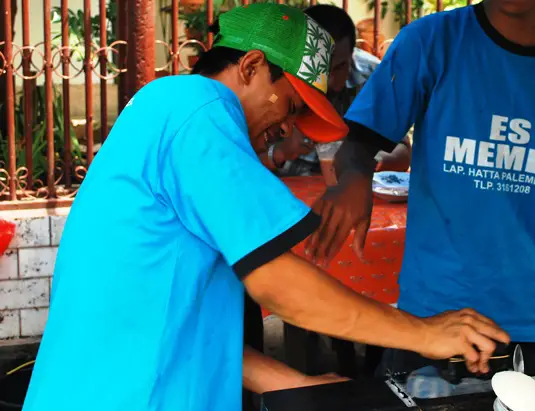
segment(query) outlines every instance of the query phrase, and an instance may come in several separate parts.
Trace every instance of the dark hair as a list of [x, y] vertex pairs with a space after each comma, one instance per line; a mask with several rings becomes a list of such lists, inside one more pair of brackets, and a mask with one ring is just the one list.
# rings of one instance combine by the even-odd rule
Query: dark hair
[[335, 43], [345, 38], [349, 38], [351, 50], [352, 50], [356, 43], [356, 29], [353, 21], [346, 11], [341, 8], [332, 5], [320, 4], [308, 8], [303, 12], [306, 14], [318, 23], [322, 27], [329, 32], [335, 41]]
[[[227, 47], [219, 46], [221, 47], [215, 47], [201, 54], [199, 59], [193, 68], [192, 74], [200, 74], [208, 76], [212, 76], [220, 73], [230, 66], [238, 64], [240, 59], [247, 53], [245, 52]], [[283, 76], [283, 70], [278, 66], [268, 62], [272, 82], [274, 82]], [[209, 29], [216, 37], [219, 32], [219, 24], [217, 20]]]

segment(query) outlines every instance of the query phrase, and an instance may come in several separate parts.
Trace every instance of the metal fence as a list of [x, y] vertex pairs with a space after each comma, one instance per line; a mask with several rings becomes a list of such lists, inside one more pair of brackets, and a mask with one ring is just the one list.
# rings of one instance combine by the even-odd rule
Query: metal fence
[[[93, 159], [95, 151], [95, 121], [99, 120], [100, 145], [108, 135], [108, 93], [111, 82], [117, 86], [117, 106], [119, 112], [135, 91], [162, 73], [177, 74], [190, 68], [183, 51], [192, 45], [206, 49], [212, 43], [212, 36], [208, 34], [205, 45], [197, 39], [181, 40], [179, 34], [179, 14], [184, 11], [178, 0], [170, 0], [168, 10], [171, 26], [169, 41], [156, 40], [154, 16], [155, 0], [100, 0], [98, 10], [91, 10], [91, 0], [83, 0], [83, 12], [77, 13], [69, 10], [69, 0], [62, 0], [60, 8], [51, 8], [51, 0], [43, 0], [43, 41], [33, 45], [30, 40], [30, 0], [18, 0], [23, 6], [16, 12], [16, 0], [1, 0], [3, 15], [3, 31], [0, 35], [0, 103], [4, 102], [0, 127], [0, 209], [51, 207], [69, 205], [73, 198]], [[79, 77], [84, 79], [85, 115], [85, 128], [82, 142], [76, 136], [71, 119], [71, 81]], [[381, 48], [379, 41], [381, 0], [374, 0], [375, 9], [372, 50], [376, 52]], [[22, 44], [13, 44], [13, 26], [15, 13], [22, 22]], [[161, 67], [155, 66], [155, 50], [158, 46], [164, 48], [168, 61]], [[100, 107], [96, 114], [93, 108], [94, 80], [96, 75], [99, 81]], [[206, 0], [206, 18], [209, 26], [214, 20], [214, 0]], [[406, 21], [411, 21], [411, 0], [405, 0]], [[52, 33], [53, 22], [60, 23], [60, 33]], [[73, 44], [73, 34], [79, 35], [79, 44]], [[61, 87], [53, 85], [54, 76], [61, 83]], [[348, 10], [349, 0], [343, 0], [343, 8]], [[110, 21], [109, 11], [114, 11], [114, 21]], [[438, 0], [437, 9], [442, 10], [442, 0]]]

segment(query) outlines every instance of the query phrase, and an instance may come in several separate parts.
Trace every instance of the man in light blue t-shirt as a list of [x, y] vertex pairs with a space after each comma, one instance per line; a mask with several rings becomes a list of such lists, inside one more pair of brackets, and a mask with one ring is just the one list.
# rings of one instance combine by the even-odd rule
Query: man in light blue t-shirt
[[[321, 260], [335, 255], [337, 242], [348, 233], [335, 227], [356, 227], [355, 248], [361, 255], [371, 207], [371, 177], [374, 165], [373, 158], [378, 149], [391, 150], [403, 137], [411, 125], [415, 126], [408, 213], [406, 247], [400, 279], [399, 308], [420, 317], [426, 317], [448, 310], [471, 306], [493, 319], [510, 333], [513, 340], [522, 343], [535, 343], [535, 31], [535, 2], [531, 0], [487, 0], [480, 4], [422, 18], [402, 29], [384, 58], [346, 114], [350, 127], [350, 140], [342, 147], [336, 160], [342, 183], [317, 204], [328, 220], [322, 238], [314, 235], [308, 247], [310, 254]], [[530, 365], [530, 372], [535, 374], [535, 363]]]
[[[72, 207], [59, 248], [54, 274], [50, 312], [23, 411], [240, 411], [242, 385], [256, 392], [336, 381], [330, 377], [308, 377], [243, 347], [243, 311], [244, 289], [262, 305], [292, 324], [344, 338], [417, 351], [424, 355], [441, 358], [460, 353], [484, 371], [495, 346], [493, 340], [508, 341], [508, 335], [475, 311], [461, 311], [423, 320], [365, 298], [350, 291], [311, 264], [292, 254], [290, 250], [320, 225], [319, 217], [292, 195], [285, 185], [261, 164], [256, 153], [265, 147], [264, 131], [275, 124], [291, 129], [294, 123], [318, 141], [333, 141], [347, 134], [347, 127], [325, 98], [332, 43], [331, 36], [297, 9], [281, 5], [260, 3], [234, 9], [221, 16], [213, 49], [199, 59], [199, 75], [165, 77], [142, 88], [124, 109], [91, 166]], [[95, 249], [94, 259], [81, 261], [79, 249]], [[472, 344], [479, 346], [481, 353], [474, 352]]]

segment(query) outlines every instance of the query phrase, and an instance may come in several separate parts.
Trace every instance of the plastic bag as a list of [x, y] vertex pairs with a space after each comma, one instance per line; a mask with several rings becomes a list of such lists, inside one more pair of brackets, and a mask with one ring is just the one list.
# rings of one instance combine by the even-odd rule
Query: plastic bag
[[5, 252], [12, 240], [14, 236], [15, 232], [15, 223], [0, 219], [0, 257]]

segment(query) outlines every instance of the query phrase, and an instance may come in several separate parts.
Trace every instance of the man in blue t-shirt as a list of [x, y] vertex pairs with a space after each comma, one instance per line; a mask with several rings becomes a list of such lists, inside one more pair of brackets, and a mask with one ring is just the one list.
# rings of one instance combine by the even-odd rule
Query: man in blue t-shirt
[[[352, 227], [356, 229], [354, 247], [361, 256], [371, 209], [371, 177], [374, 167], [373, 157], [379, 149], [391, 151], [414, 123], [415, 129], [408, 212], [406, 247], [400, 280], [399, 308], [420, 317], [427, 317], [448, 310], [471, 306], [493, 319], [510, 333], [513, 341], [535, 343], [535, 134], [535, 2], [531, 0], [487, 0], [480, 4], [426, 17], [412, 23], [400, 32], [388, 52], [347, 113], [351, 138], [340, 150], [336, 161], [341, 183], [315, 205], [325, 217], [325, 230], [311, 238], [308, 248], [310, 255], [318, 260], [331, 259]], [[535, 364], [531, 364], [530, 372], [535, 374]]]
[[[320, 225], [319, 217], [293, 195], [258, 159], [257, 152], [265, 148], [264, 131], [275, 124], [290, 130], [295, 124], [312, 138], [325, 143], [345, 136], [348, 128], [325, 98], [333, 38], [298, 9], [276, 4], [252, 4], [222, 14], [213, 49], [201, 57], [199, 75], [169, 77], [152, 82], [138, 92], [123, 111], [90, 168], [71, 209], [58, 252], [53, 283], [50, 313], [24, 405], [24, 411], [218, 411], [241, 410], [241, 385], [258, 392], [333, 381], [329, 377], [309, 378], [243, 347], [243, 302], [245, 289], [256, 301], [289, 323], [342, 338], [415, 351], [438, 359], [463, 354], [473, 366], [485, 371], [496, 340], [507, 342], [509, 337], [488, 319], [469, 309], [422, 320], [352, 292], [308, 262], [292, 254], [290, 250]], [[79, 249], [96, 249], [93, 260], [80, 261]]]

